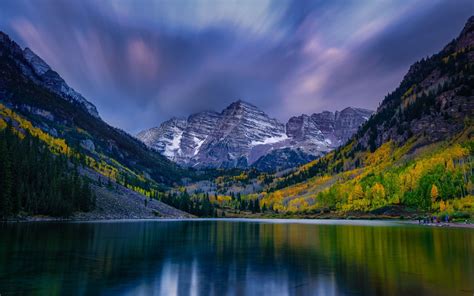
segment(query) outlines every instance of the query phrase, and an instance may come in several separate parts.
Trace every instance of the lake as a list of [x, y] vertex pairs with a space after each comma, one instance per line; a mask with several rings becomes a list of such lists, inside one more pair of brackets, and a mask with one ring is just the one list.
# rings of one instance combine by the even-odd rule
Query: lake
[[399, 222], [323, 220], [211, 220], [165, 221], [119, 221], [76, 223], [42, 222], [30, 223], [0, 223], [0, 292], [2, 296], [15, 295], [253, 295], [474, 295], [474, 229], [432, 227], [404, 224]]

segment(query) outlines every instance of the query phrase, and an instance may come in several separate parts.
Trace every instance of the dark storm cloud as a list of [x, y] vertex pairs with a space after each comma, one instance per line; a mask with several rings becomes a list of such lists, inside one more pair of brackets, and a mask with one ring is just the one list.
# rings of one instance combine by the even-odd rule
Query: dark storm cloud
[[333, 72], [328, 82], [321, 93], [328, 106], [337, 100], [340, 109], [344, 106], [344, 97], [349, 101], [361, 102], [358, 104], [364, 107], [373, 108], [380, 102], [384, 95], [393, 90], [399, 83], [411, 64], [420, 59], [436, 53], [460, 32], [466, 20], [474, 11], [474, 2], [455, 2], [459, 5], [453, 5], [453, 2], [441, 1], [432, 5], [428, 5], [403, 13], [403, 17], [398, 18], [389, 24], [386, 28], [375, 35], [371, 40], [356, 47], [347, 64]]
[[183, 116], [202, 110], [220, 110], [235, 99], [243, 99], [251, 102], [283, 120], [293, 115], [352, 106], [375, 108], [381, 99], [398, 84], [411, 63], [422, 57], [434, 53], [458, 34], [468, 16], [474, 12], [474, 2], [469, 0], [449, 1], [232, 1], [146, 1], [62, 1], [58, 0], [26, 1], [6, 1], [0, 3], [0, 27], [22, 45], [30, 47], [63, 76], [68, 83], [96, 104], [103, 118], [112, 124], [133, 132], [156, 125], [172, 116]]

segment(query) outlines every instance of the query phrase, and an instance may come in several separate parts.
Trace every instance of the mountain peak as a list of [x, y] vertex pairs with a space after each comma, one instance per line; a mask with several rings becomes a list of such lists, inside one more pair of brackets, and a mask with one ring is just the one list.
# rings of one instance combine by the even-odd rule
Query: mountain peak
[[54, 93], [59, 96], [64, 100], [78, 104], [87, 112], [97, 118], [101, 118], [100, 117], [95, 106], [84, 98], [81, 94], [77, 92], [65, 82], [63, 78], [56, 72], [41, 58], [29, 48], [22, 49], [15, 41], [11, 40], [7, 34], [0, 32], [0, 55], [6, 55], [17, 63], [23, 75], [34, 83]]
[[173, 117], [168, 120], [164, 122], [160, 125], [160, 128], [166, 127], [171, 128], [176, 128], [180, 130], [181, 130], [185, 128], [187, 123], [187, 119], [185, 118]]
[[474, 16], [471, 16], [466, 23], [464, 27], [456, 41], [456, 49], [459, 50], [464, 49], [462, 48], [467, 48], [474, 45]]
[[[309, 116], [304, 114], [297, 117], [292, 117], [286, 125], [270, 117], [263, 111], [251, 103], [241, 100], [237, 100], [225, 108], [221, 113], [205, 111], [190, 115], [186, 120], [173, 118], [164, 122], [157, 128], [153, 128], [140, 133], [136, 136], [149, 146], [154, 148], [170, 159], [187, 166], [200, 167], [247, 167], [256, 163], [258, 159], [272, 152], [272, 156], [264, 161], [269, 168], [269, 161], [277, 167], [283, 167], [294, 166], [296, 162], [280, 163], [291, 155], [298, 154], [298, 158], [290, 157], [301, 161], [318, 156], [338, 146], [354, 133], [359, 126], [369, 117], [372, 111], [356, 108], [347, 108], [340, 112], [335, 113], [327, 111]], [[297, 154], [288, 151], [289, 150], [299, 149]], [[309, 157], [299, 157], [305, 153]]]
[[20, 46], [14, 41], [10, 38], [8, 34], [7, 34], [2, 31], [0, 31], [0, 56], [4, 50], [10, 51], [12, 55], [20, 55], [22, 54], [22, 50]]
[[233, 102], [225, 109], [240, 109], [244, 108], [249, 109], [259, 109], [256, 106], [246, 101], [240, 99], [238, 100]]
[[336, 111], [336, 116], [342, 114], [350, 114], [352, 113], [359, 114], [367, 118], [374, 113], [374, 111], [362, 108], [348, 107], [347, 107], [340, 111]]
[[186, 118], [173, 116], [174, 117], [172, 117], [167, 121], [172, 122], [179, 122], [186, 121]]
[[470, 32], [474, 30], [474, 15], [467, 20], [467, 21], [461, 33], [461, 35], [463, 35], [468, 32]]
[[13, 42], [9, 36], [9, 35], [4, 32], [0, 30], [0, 43]]
[[249, 114], [253, 114], [256, 116], [267, 116], [264, 112], [257, 107], [249, 103], [242, 100], [239, 100], [232, 103], [220, 113], [224, 116], [234, 116], [238, 118], [244, 117]]
[[8, 35], [2, 31], [0, 31], [0, 43], [5, 43], [6, 41], [10, 41], [10, 39]]
[[240, 99], [238, 99], [238, 100], [233, 103], [239, 104], [246, 105], [252, 105], [252, 104], [244, 100]]

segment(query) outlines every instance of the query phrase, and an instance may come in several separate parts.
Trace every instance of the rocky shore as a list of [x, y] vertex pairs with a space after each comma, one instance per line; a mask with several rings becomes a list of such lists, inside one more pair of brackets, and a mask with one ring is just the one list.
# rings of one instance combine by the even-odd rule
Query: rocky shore
[[89, 212], [82, 212], [74, 214], [71, 218], [73, 220], [91, 220], [124, 219], [140, 219], [173, 218], [190, 218], [194, 216], [179, 210], [157, 200], [146, 198], [142, 195], [131, 190], [114, 184], [112, 189], [105, 187], [99, 187], [95, 186], [95, 191], [97, 195], [96, 206], [94, 210]]

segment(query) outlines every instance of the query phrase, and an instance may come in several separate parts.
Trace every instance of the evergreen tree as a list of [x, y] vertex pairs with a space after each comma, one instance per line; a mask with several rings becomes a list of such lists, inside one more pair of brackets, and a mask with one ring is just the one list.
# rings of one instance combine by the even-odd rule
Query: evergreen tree
[[[3, 218], [14, 215], [22, 210], [30, 214], [40, 214], [56, 216], [69, 216], [74, 211], [87, 211], [92, 209], [95, 203], [95, 197], [91, 190], [88, 178], [80, 176], [77, 167], [80, 163], [74, 165], [73, 159], [66, 156], [53, 154], [44, 143], [37, 138], [27, 134], [21, 137], [8, 125], [0, 133], [0, 217]], [[70, 165], [76, 167], [71, 170]]]

